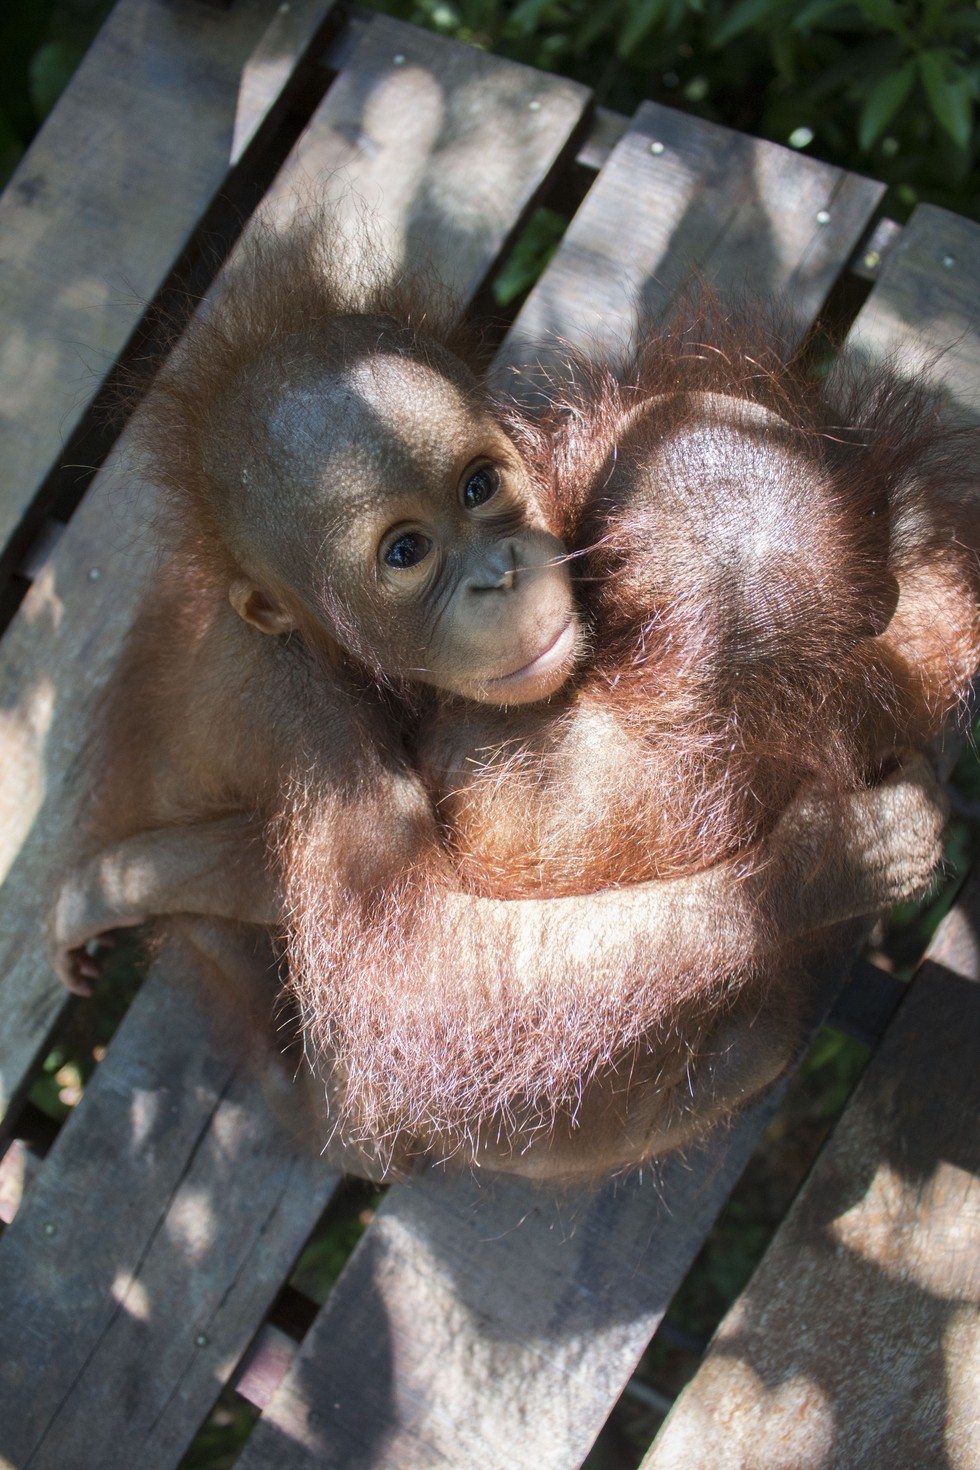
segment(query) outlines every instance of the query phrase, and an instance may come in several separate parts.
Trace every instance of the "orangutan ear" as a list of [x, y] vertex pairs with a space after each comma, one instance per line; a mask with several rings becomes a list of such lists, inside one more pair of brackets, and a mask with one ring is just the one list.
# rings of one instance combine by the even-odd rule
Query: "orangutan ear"
[[233, 608], [242, 619], [265, 634], [278, 635], [293, 631], [297, 626], [295, 620], [276, 598], [252, 582], [245, 579], [234, 579], [229, 588], [229, 599]]

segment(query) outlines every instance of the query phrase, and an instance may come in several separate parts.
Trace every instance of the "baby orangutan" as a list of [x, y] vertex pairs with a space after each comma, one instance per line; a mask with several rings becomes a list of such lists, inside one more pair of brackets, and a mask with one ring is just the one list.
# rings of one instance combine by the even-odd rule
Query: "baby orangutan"
[[[956, 434], [938, 418], [927, 395], [888, 375], [842, 367], [829, 383], [779, 356], [771, 336], [755, 346], [748, 322], [702, 321], [648, 334], [644, 349], [619, 377], [597, 363], [575, 362], [571, 390], [539, 421], [509, 416], [551, 526], [572, 546], [591, 646], [587, 665], [552, 700], [515, 709], [442, 698], [442, 715], [421, 723], [413, 756], [444, 820], [457, 870], [472, 892], [505, 899], [558, 898], [713, 871], [764, 879], [778, 860], [770, 841], [793, 802], [819, 799], [825, 816], [839, 801], [842, 832], [857, 793], [896, 769], [904, 753], [934, 743], [965, 700], [980, 659], [980, 576], [971, 435]], [[575, 1172], [603, 1103], [622, 1119], [619, 1146], [635, 1150], [646, 1096], [656, 1096], [660, 1149], [674, 1127], [691, 1130], [678, 1083], [703, 1082], [705, 1057], [747, 1065], [753, 1035], [741, 1018], [792, 1030], [804, 985], [792, 973], [820, 941], [772, 934], [715, 973], [705, 949], [696, 977], [613, 975], [567, 1008], [545, 980], [511, 1006], [532, 1031], [560, 1039], [550, 1047], [523, 1045], [500, 1073], [499, 1015], [473, 1013], [465, 1031], [447, 1039], [426, 1007], [426, 981], [413, 946], [389, 946], [390, 990], [382, 997], [351, 973], [322, 1033], [359, 1066], [349, 1093], [357, 1121], [374, 1137], [397, 1117], [430, 1107], [450, 1140], [484, 1107], [500, 1134], [527, 1140], [538, 1128], [550, 1141], [544, 1167]], [[326, 936], [309, 903], [296, 924], [305, 957], [294, 978], [316, 1029], [320, 977], [354, 951], [365, 974], [364, 942]], [[389, 944], [390, 932], [378, 914], [362, 931], [369, 943]], [[413, 997], [409, 1015], [387, 1009], [390, 995]], [[725, 1013], [737, 1017], [732, 1030], [703, 1033]], [[540, 1163], [532, 1148], [520, 1164], [529, 1173]], [[697, 345], [710, 324], [710, 348]]]
[[[202, 969], [235, 984], [254, 963], [254, 925], [282, 937], [308, 1052], [325, 1092], [334, 1153], [375, 1176], [427, 1154], [545, 1177], [591, 1175], [636, 1164], [704, 1132], [782, 1069], [794, 1046], [796, 1001], [782, 990], [759, 1009], [776, 958], [831, 924], [882, 909], [924, 887], [938, 858], [943, 810], [923, 762], [898, 770], [877, 789], [825, 795], [790, 788], [753, 861], [736, 844], [709, 868], [692, 862], [643, 883], [596, 860], [571, 896], [557, 852], [532, 883], [505, 872], [486, 881], [481, 833], [467, 852], [462, 808], [436, 805], [481, 741], [484, 713], [499, 742], [574, 716], [587, 691], [614, 683], [605, 667], [569, 683], [589, 644], [557, 526], [551, 483], [524, 456], [465, 361], [446, 320], [418, 288], [337, 278], [315, 229], [259, 236], [218, 300], [187, 334], [143, 413], [142, 442], [167, 502], [163, 533], [168, 551], [108, 700], [106, 771], [89, 822], [92, 855], [66, 880], [53, 919], [55, 961], [65, 982], [84, 991], [94, 966], [86, 945], [110, 928], [164, 914], [197, 947]], [[579, 801], [584, 782], [559, 764], [547, 775], [548, 802]], [[604, 759], [613, 822], [634, 773]], [[598, 504], [593, 475], [568, 475], [581, 502]], [[677, 783], [689, 779], [680, 748]]]

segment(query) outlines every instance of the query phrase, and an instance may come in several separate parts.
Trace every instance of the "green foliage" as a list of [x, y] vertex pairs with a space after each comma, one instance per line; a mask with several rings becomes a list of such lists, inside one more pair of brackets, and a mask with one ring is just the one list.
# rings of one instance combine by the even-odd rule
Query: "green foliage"
[[259, 1410], [238, 1396], [232, 1388], [225, 1388], [214, 1409], [181, 1461], [179, 1470], [231, 1470], [240, 1455], [259, 1416]]
[[[887, 211], [901, 219], [920, 198], [980, 218], [980, 166], [975, 113], [980, 91], [980, 6], [976, 0], [707, 0], [461, 0], [376, 0], [376, 7], [437, 32], [582, 81], [595, 89], [599, 101], [630, 114], [644, 97], [667, 102], [752, 134], [807, 148], [831, 162], [873, 174], [892, 186]], [[111, 0], [6, 0], [0, 20], [0, 179], [6, 176], [54, 101], [110, 7]]]
[[31, 59], [29, 70], [29, 89], [34, 112], [40, 121], [47, 116], [79, 63], [83, 52], [68, 42], [51, 40], [40, 46]]
[[0, 183], [12, 171], [34, 133], [49, 112], [77, 66], [96, 31], [111, 8], [112, 0], [5, 0], [0, 10]]
[[807, 148], [832, 162], [873, 174], [893, 187], [888, 211], [900, 217], [922, 198], [980, 218], [980, 183], [975, 106], [980, 94], [980, 8], [969, 0], [741, 0], [611, 0], [597, 6], [593, 0], [377, 0], [377, 8], [531, 64], [571, 75], [595, 88], [599, 100], [630, 114], [644, 97], [667, 102], [750, 133]]
[[290, 1286], [317, 1303], [324, 1302], [383, 1198], [384, 1190], [364, 1180], [349, 1176], [331, 1203], [319, 1225], [305, 1247], [290, 1277]]
[[493, 281], [494, 300], [502, 307], [511, 305], [527, 292], [544, 270], [558, 246], [568, 223], [568, 218], [552, 210], [542, 208], [534, 211]]
[[[841, 1113], [868, 1060], [868, 1049], [859, 1042], [827, 1027], [822, 1027], [817, 1033], [801, 1066], [800, 1074], [806, 1098], [806, 1113], [808, 1118], [818, 1124], [829, 1123]], [[774, 1142], [778, 1139], [787, 1120], [781, 1113], [770, 1126], [770, 1137]]]

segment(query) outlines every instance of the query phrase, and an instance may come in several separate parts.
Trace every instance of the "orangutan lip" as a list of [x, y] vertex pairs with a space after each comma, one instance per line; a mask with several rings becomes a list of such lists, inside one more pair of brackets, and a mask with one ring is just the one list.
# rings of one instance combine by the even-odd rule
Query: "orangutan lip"
[[550, 674], [563, 665], [574, 651], [576, 639], [576, 625], [573, 617], [562, 629], [545, 649], [527, 664], [509, 674], [491, 681], [496, 684], [505, 685], [534, 677]]

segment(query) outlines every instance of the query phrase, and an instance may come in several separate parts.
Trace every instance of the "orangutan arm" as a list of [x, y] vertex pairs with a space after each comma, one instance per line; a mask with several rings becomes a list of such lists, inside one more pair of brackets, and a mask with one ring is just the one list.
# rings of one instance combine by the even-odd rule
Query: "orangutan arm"
[[114, 929], [139, 926], [154, 917], [170, 914], [191, 914], [273, 927], [281, 922], [283, 903], [279, 884], [265, 857], [263, 825], [254, 818], [239, 816], [209, 822], [150, 831], [110, 845], [73, 869], [62, 882], [49, 922], [49, 946], [54, 968], [67, 988], [86, 996], [99, 972], [98, 959], [89, 953], [89, 946], [107, 943], [106, 936]]
[[[769, 862], [762, 870], [742, 879], [727, 865], [688, 877], [567, 899], [498, 901], [447, 890], [440, 922], [458, 934], [493, 935], [494, 948], [512, 948], [514, 965], [532, 975], [550, 948], [600, 958], [606, 936], [620, 944], [625, 931], [637, 931], [651, 949], [667, 947], [680, 964], [687, 953], [721, 952], [737, 959], [749, 944], [758, 945], [763, 915], [771, 923], [774, 942], [781, 943], [842, 920], [887, 909], [923, 890], [939, 862], [945, 805], [926, 763], [919, 759], [877, 790], [852, 794], [841, 809], [806, 796], [790, 808], [771, 841]], [[263, 824], [244, 816], [144, 833], [109, 846], [73, 870], [63, 882], [51, 917], [50, 938], [54, 967], [66, 986], [86, 995], [99, 967], [85, 947], [114, 929], [140, 925], [155, 916], [184, 912], [274, 927], [283, 920], [282, 888], [265, 855]]]
[[[689, 1078], [699, 1097], [716, 1064], [704, 1050], [713, 1034], [726, 1034], [737, 1064], [715, 1087], [714, 1112], [733, 1109], [784, 1066], [796, 1042], [799, 999], [787, 960], [795, 940], [839, 921], [875, 911], [924, 888], [939, 857], [944, 804], [924, 762], [915, 762], [877, 789], [824, 802], [808, 797], [789, 810], [770, 840], [768, 863], [743, 872], [726, 865], [683, 879], [551, 900], [496, 900], [450, 890], [421, 867], [370, 899], [313, 885], [291, 886], [289, 970], [310, 1057], [317, 1058], [339, 1136], [376, 1151], [381, 1169], [403, 1169], [416, 1154], [432, 1152], [518, 1172], [567, 1173], [554, 1141], [568, 1132], [577, 1173], [639, 1163], [675, 1133], [667, 1102]], [[634, 1152], [621, 1149], [628, 1123], [641, 1131]]]

